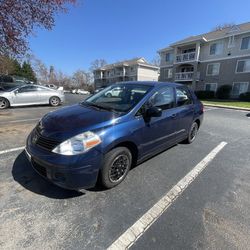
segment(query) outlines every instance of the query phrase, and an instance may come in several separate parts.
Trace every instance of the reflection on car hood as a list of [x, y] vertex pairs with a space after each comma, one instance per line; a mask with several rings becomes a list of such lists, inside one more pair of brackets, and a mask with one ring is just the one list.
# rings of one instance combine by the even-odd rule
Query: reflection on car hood
[[85, 131], [92, 130], [92, 131], [100, 128], [108, 126], [112, 124], [112, 120], [118, 117], [118, 115], [108, 111], [100, 110], [90, 107], [86, 107], [79, 104], [70, 106], [51, 112], [44, 116], [44, 117], [40, 122], [37, 127], [37, 128], [42, 136], [51, 138], [62, 141]]

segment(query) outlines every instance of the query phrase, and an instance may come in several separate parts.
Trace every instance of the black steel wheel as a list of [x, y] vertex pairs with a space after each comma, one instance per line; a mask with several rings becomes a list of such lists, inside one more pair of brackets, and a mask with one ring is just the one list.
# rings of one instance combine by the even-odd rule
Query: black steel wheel
[[100, 172], [101, 181], [102, 185], [106, 188], [111, 188], [121, 183], [125, 178], [131, 167], [132, 161], [132, 157], [131, 153], [129, 149], [125, 147], [117, 147], [108, 152], [105, 156], [104, 163], [103, 167]]

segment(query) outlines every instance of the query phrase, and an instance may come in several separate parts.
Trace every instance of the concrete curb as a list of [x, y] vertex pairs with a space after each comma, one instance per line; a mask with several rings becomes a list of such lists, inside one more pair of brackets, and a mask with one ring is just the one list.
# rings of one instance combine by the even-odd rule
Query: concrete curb
[[244, 108], [232, 106], [219, 105], [211, 104], [207, 104], [203, 103], [204, 106], [207, 107], [205, 106], [210, 107], [214, 107], [221, 108], [230, 109], [237, 110], [246, 111], [250, 111], [250, 108]]

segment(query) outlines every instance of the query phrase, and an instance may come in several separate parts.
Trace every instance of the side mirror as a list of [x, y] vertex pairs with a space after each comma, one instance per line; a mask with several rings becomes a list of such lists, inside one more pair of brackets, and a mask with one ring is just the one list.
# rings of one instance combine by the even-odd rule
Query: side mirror
[[18, 90], [15, 90], [14, 92], [15, 96], [18, 92]]
[[162, 114], [162, 109], [158, 107], [150, 107], [150, 108], [146, 110], [146, 116], [149, 117], [160, 117]]

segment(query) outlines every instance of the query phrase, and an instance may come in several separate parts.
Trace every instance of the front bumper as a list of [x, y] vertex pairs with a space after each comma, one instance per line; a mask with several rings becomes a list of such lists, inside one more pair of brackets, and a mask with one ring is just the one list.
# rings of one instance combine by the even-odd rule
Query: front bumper
[[27, 139], [27, 143], [25, 151], [27, 156], [32, 166], [38, 174], [47, 179], [58, 186], [67, 189], [77, 190], [90, 188], [95, 186], [97, 179], [100, 167], [102, 166], [102, 162], [103, 158], [101, 153], [97, 150], [93, 149], [83, 154], [72, 156], [65, 156], [53, 153], [43, 149], [36, 145], [33, 145], [31, 141], [31, 134]]

